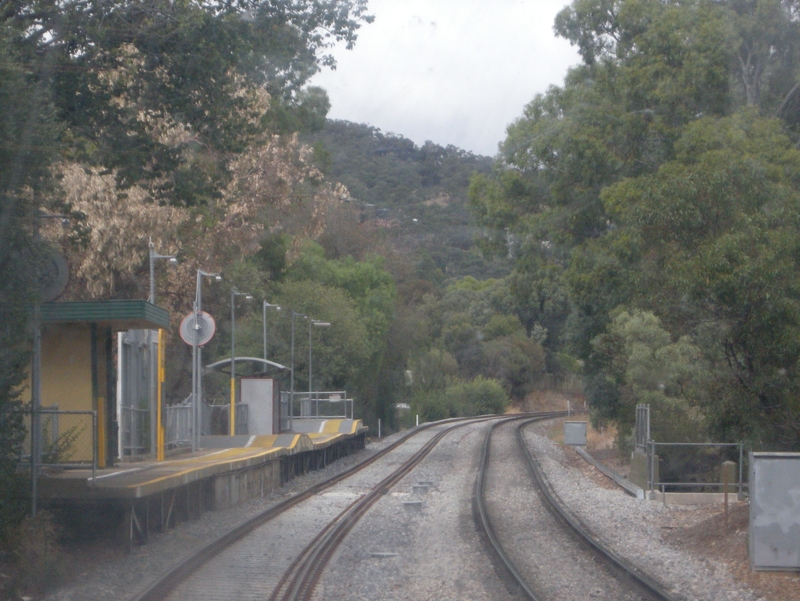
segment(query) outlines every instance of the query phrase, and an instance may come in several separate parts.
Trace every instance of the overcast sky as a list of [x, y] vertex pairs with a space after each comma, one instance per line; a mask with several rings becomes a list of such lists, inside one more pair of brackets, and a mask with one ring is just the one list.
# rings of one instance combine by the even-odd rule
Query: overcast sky
[[524, 105], [553, 84], [560, 85], [568, 67], [579, 63], [578, 53], [565, 40], [554, 37], [552, 26], [556, 13], [569, 2], [565, 0], [370, 0], [369, 8], [376, 21], [362, 27], [354, 50], [335, 49], [338, 66], [335, 71], [325, 70], [311, 81], [327, 89], [332, 106], [328, 117], [373, 125], [384, 131], [400, 134], [420, 145], [429, 140], [444, 146], [451, 144], [481, 154], [493, 156], [508, 124], [521, 115]]

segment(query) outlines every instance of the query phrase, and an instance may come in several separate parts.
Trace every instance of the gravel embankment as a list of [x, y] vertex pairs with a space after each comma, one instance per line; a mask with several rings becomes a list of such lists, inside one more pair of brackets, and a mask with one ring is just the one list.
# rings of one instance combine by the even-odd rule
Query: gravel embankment
[[597, 536], [611, 549], [657, 580], [679, 601], [757, 601], [760, 597], [736, 583], [724, 564], [707, 558], [701, 559], [666, 544], [662, 536], [662, 530], [679, 519], [682, 512], [693, 511], [690, 507], [637, 500], [625, 494], [619, 489], [607, 489], [595, 485], [578, 470], [569, 467], [563, 449], [543, 435], [553, 425], [535, 425], [527, 428], [525, 439], [539, 460], [551, 484], [566, 506]]

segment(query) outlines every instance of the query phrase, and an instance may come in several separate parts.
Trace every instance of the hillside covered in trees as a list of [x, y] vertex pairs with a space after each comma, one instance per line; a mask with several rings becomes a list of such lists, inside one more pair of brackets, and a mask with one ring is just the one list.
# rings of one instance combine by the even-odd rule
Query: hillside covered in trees
[[347, 188], [349, 195], [345, 202], [351, 203], [359, 213], [361, 221], [371, 221], [384, 230], [394, 250], [414, 261], [427, 278], [440, 283], [445, 279], [470, 275], [479, 279], [505, 276], [510, 268], [509, 262], [502, 257], [488, 261], [476, 245], [477, 231], [475, 221], [468, 204], [468, 186], [473, 173], [489, 174], [492, 166], [492, 158], [478, 156], [450, 145], [445, 147], [429, 142], [420, 147], [400, 135], [383, 132], [368, 125], [328, 120], [323, 128], [304, 138], [314, 148], [318, 166], [330, 180], [339, 182]]

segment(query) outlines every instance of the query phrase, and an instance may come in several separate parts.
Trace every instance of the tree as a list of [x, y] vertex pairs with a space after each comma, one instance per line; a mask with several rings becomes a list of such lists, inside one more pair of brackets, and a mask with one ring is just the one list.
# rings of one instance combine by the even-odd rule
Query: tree
[[595, 402], [595, 416], [600, 421], [613, 420], [627, 431], [631, 429], [635, 420], [635, 406], [642, 402], [651, 406], [651, 436], [656, 441], [695, 441], [705, 433], [704, 413], [693, 408], [699, 389], [707, 383], [709, 365], [703, 360], [703, 351], [686, 336], [674, 343], [658, 318], [653, 313], [636, 310], [629, 312], [620, 307], [606, 330], [592, 342], [598, 354], [605, 356], [604, 369], [600, 373], [606, 385], [597, 387], [597, 393], [605, 393], [605, 397], [598, 395], [594, 398]]
[[41, 197], [49, 185], [48, 169], [54, 156], [54, 141], [60, 131], [54, 121], [52, 106], [46, 85], [40, 74], [25, 64], [14, 46], [12, 33], [6, 25], [0, 23], [0, 53], [4, 58], [0, 66], [0, 103], [3, 107], [0, 117], [0, 551], [8, 544], [9, 531], [24, 516], [27, 509], [26, 493], [15, 470], [25, 436], [22, 415], [14, 412], [21, 408], [20, 393], [28, 373], [32, 336], [29, 328], [30, 308], [39, 295], [38, 273], [48, 249], [45, 243], [34, 238], [33, 227], [41, 207]]
[[351, 46], [362, 23], [370, 21], [364, 0], [298, 0], [192, 3], [177, 3], [160, 0], [67, 1], [37, 0], [29, 2], [4, 2], [1, 14], [6, 27], [13, 30], [24, 60], [40, 65], [50, 80], [58, 114], [67, 127], [63, 142], [72, 158], [113, 171], [122, 188], [147, 183], [157, 201], [180, 205], [204, 204], [215, 198], [228, 179], [228, 154], [241, 152], [270, 126], [270, 103], [279, 102], [316, 113], [328, 106], [317, 90], [302, 91], [303, 84], [321, 67], [335, 64], [325, 49], [339, 40]]
[[800, 155], [775, 120], [760, 118], [750, 109], [722, 119], [703, 118], [688, 126], [676, 146], [676, 160], [663, 165], [656, 174], [622, 181], [604, 191], [603, 199], [620, 233], [637, 239], [636, 261], [630, 266], [636, 289], [650, 293], [633, 295], [636, 302], [654, 307], [675, 331], [688, 333], [704, 345], [704, 353], [716, 372], [724, 376], [714, 384], [725, 389], [724, 401], [714, 398], [706, 408], [716, 431], [725, 436], [755, 440], [758, 444], [793, 445], [800, 439], [800, 423], [796, 418], [796, 368], [800, 354], [800, 284], [798, 269], [800, 222], [800, 192], [795, 175], [800, 164]]
[[[493, 177], [473, 180], [472, 201], [480, 223], [488, 229], [487, 246], [513, 255], [517, 261], [511, 279], [521, 306], [520, 318], [541, 314], [543, 305], [554, 308], [546, 344], [564, 347], [583, 360], [587, 395], [596, 418], [617, 420], [627, 428], [632, 400], [662, 394], [645, 386], [631, 386], [627, 365], [632, 359], [616, 329], [619, 313], [650, 312], [675, 345], [697, 350], [709, 375], [677, 395], [702, 416], [709, 435], [789, 448], [798, 440], [794, 381], [796, 309], [795, 253], [796, 221], [795, 141], [798, 108], [796, 7], [793, 1], [660, 2], [653, 0], [577, 0], [558, 15], [554, 30], [579, 48], [584, 61], [569, 72], [563, 85], [536, 97], [510, 127]], [[567, 302], [556, 303], [560, 293], [568, 296]]]

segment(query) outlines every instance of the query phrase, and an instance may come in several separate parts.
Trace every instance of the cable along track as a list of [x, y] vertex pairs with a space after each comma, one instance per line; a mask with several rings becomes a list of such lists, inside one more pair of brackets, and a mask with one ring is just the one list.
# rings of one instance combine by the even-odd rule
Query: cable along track
[[[460, 427], [477, 422], [500, 418], [502, 416], [486, 416], [475, 418], [459, 418], [434, 422], [417, 427], [390, 445], [363, 461], [337, 475], [323, 481], [255, 515], [193, 553], [188, 557], [171, 568], [144, 590], [133, 597], [129, 601], [162, 601], [203, 567], [206, 572], [210, 561], [255, 532], [261, 527], [307, 500], [319, 495], [329, 488], [353, 476], [387, 455], [417, 435], [435, 427], [447, 426], [435, 435], [395, 471], [372, 488], [366, 495], [350, 503], [325, 525], [311, 542], [294, 560], [272, 592], [270, 599], [283, 601], [291, 599], [310, 599], [314, 588], [326, 564], [349, 531], [377, 500], [406, 475], [426, 456], [445, 435]], [[268, 590], [260, 599], [266, 599], [270, 595]], [[267, 563], [269, 558], [262, 556], [262, 562]], [[218, 598], [226, 598], [220, 590]]]
[[[516, 461], [517, 479], [525, 478], [524, 471], [536, 489], [535, 499], [528, 495], [524, 502], [525, 508], [514, 518], [527, 520], [521, 529], [518, 523], [506, 528], [504, 520], [510, 519], [500, 510], [512, 511], [513, 492], [503, 489], [503, 501], [487, 502], [487, 481], [495, 468], [492, 460], [493, 436], [496, 430], [509, 422], [494, 423], [485, 437], [473, 499], [475, 520], [485, 539], [498, 569], [506, 574], [506, 580], [519, 590], [522, 597], [535, 601], [564, 598], [565, 592], [554, 593], [556, 586], [572, 588], [576, 580], [589, 577], [600, 583], [594, 591], [582, 594], [584, 598], [646, 599], [660, 601], [675, 601], [657, 582], [608, 549], [575, 517], [569, 512], [547, 479], [536, 458], [524, 440], [523, 429], [532, 423], [557, 416], [549, 415], [528, 419], [516, 427], [516, 445], [510, 440], [496, 442], [507, 454], [502, 458], [506, 464]], [[562, 579], [560, 583], [548, 584], [549, 579]], [[509, 464], [500, 469], [511, 469]], [[620, 592], [609, 593], [613, 589]]]

